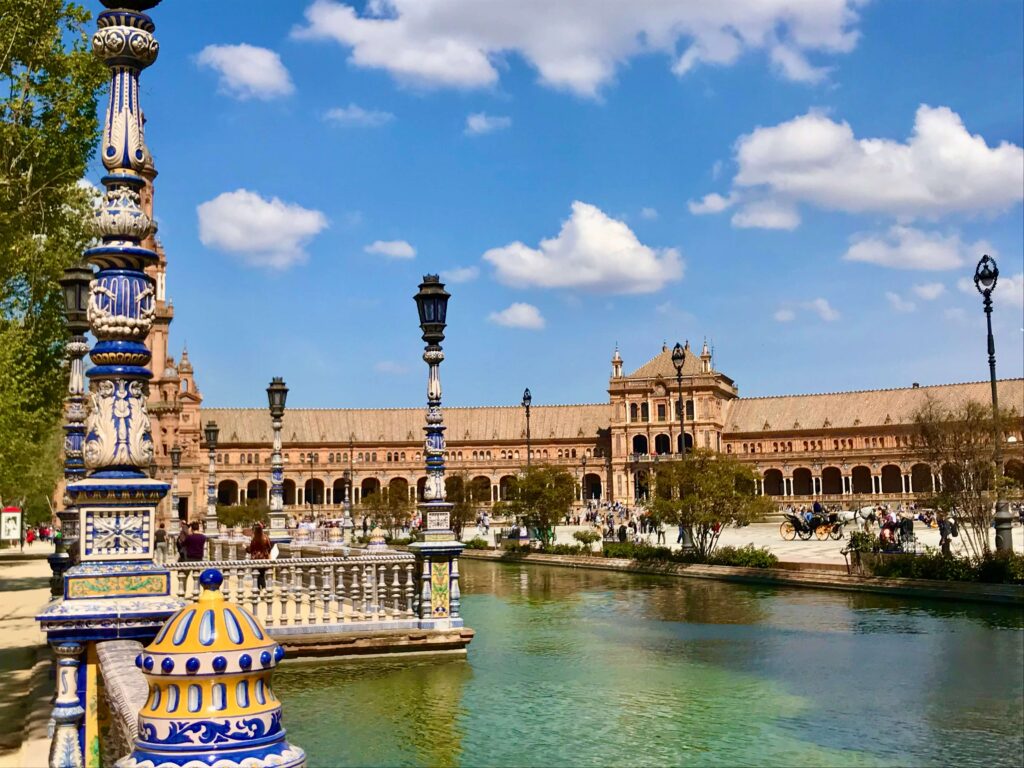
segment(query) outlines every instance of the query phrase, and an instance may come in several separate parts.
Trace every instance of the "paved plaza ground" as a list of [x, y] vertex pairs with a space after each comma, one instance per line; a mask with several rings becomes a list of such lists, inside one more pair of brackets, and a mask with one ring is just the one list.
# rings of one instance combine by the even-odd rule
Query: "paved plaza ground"
[[[0, 768], [23, 766], [45, 765], [48, 746], [47, 733], [25, 733], [29, 710], [38, 703], [32, 700], [33, 670], [40, 662], [40, 654], [46, 640], [34, 617], [50, 599], [50, 567], [44, 556], [53, 552], [52, 545], [39, 542], [25, 547], [24, 554], [16, 550], [0, 550]], [[23, 559], [26, 555], [39, 559]]]

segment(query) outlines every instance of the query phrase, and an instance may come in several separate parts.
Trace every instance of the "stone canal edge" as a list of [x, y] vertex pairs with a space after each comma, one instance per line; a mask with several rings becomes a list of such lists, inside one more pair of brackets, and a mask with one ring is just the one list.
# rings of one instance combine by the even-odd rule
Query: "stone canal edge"
[[668, 563], [644, 563], [628, 559], [562, 555], [509, 553], [481, 550], [463, 550], [462, 559], [485, 560], [509, 563], [532, 564], [653, 575], [660, 575], [734, 582], [886, 594], [931, 599], [992, 603], [1018, 607], [1024, 606], [1024, 585], [990, 584], [860, 576], [834, 571], [789, 570], [784, 568], [748, 568], [727, 566]]

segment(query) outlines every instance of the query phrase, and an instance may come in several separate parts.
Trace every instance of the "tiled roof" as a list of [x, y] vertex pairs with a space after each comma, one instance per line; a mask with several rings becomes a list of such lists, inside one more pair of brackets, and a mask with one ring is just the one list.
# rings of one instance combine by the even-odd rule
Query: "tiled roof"
[[[673, 379], [677, 376], [675, 366], [672, 360], [672, 349], [666, 346], [660, 353], [632, 373], [626, 378], [656, 378], [660, 376], [666, 379]], [[684, 376], [700, 374], [701, 369], [700, 355], [687, 347], [682, 372]]]
[[[955, 407], [971, 400], [986, 404], [990, 402], [990, 384], [986, 382], [965, 383], [907, 388], [738, 399], [729, 402], [724, 429], [726, 433], [771, 431], [814, 430], [825, 428], [847, 428], [911, 423], [915, 412], [931, 397], [948, 407]], [[1019, 416], [1024, 409], [1024, 379], [1000, 380], [998, 387], [1001, 410], [1016, 409]]]
[[[357, 443], [423, 441], [425, 408], [390, 409], [286, 409], [281, 436], [285, 442], [296, 443], [347, 445], [350, 438]], [[520, 441], [525, 439], [525, 415], [522, 406], [443, 408], [448, 442]], [[537, 406], [531, 407], [531, 434], [536, 439], [594, 439], [600, 430], [607, 430], [612, 416], [612, 406], [608, 404], [581, 404], [577, 405]], [[216, 421], [219, 428], [219, 444], [266, 444], [272, 441], [272, 427], [268, 409], [250, 408], [202, 408], [200, 415], [203, 425], [208, 420]]]

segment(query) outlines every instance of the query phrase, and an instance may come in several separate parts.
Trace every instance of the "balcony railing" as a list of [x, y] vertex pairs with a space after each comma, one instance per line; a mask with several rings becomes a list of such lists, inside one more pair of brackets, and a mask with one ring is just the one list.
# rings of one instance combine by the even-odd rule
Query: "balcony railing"
[[[200, 591], [199, 576], [206, 568], [218, 568], [224, 576], [222, 590], [226, 598], [246, 608], [270, 629], [316, 627], [322, 632], [356, 630], [385, 621], [395, 628], [416, 623], [417, 577], [414, 557], [411, 553], [389, 551], [342, 557], [296, 558], [261, 561], [244, 560], [184, 561], [170, 565], [173, 589], [177, 597], [196, 600]], [[257, 587], [260, 570], [265, 575], [266, 588]]]

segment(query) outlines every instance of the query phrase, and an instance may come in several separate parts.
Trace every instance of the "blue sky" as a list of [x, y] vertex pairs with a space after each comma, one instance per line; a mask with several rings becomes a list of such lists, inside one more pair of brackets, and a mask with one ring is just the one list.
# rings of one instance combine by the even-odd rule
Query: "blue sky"
[[987, 376], [981, 298], [964, 282], [983, 251], [997, 256], [1002, 274], [995, 318], [1000, 376], [1024, 374], [1024, 95], [1023, 6], [1015, 0], [906, 2], [755, 0], [553, 4], [536, 0], [397, 0], [363, 3], [222, 1], [205, 5], [164, 3], [152, 11], [162, 54], [141, 80], [148, 141], [159, 170], [155, 208], [169, 262], [168, 290], [175, 303], [172, 350], [186, 341], [207, 405], [263, 406], [270, 376], [285, 376], [293, 407], [417, 406], [424, 400], [425, 373], [412, 296], [424, 272], [453, 275], [443, 380], [448, 405], [514, 404], [528, 385], [537, 404], [603, 401], [615, 343], [630, 371], [674, 341], [712, 339], [717, 365], [749, 396], [980, 380]]

